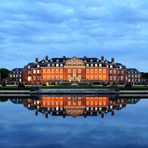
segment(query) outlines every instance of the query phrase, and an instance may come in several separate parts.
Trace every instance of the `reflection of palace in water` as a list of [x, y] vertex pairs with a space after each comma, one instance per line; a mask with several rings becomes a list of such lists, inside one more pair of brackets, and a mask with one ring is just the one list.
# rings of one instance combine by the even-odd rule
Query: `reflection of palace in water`
[[103, 118], [105, 114], [109, 113], [110, 112], [113, 117], [114, 115], [116, 110], [119, 110], [125, 107], [126, 107], [127, 104], [133, 104], [137, 103], [140, 99], [121, 99], [123, 98], [117, 99], [111, 98], [104, 96], [100, 97], [94, 96], [75, 97], [69, 96], [44, 96], [39, 99], [10, 99], [13, 103], [20, 104], [22, 104], [30, 110], [34, 110], [35, 111], [35, 115], [37, 115], [40, 113], [42, 113], [47, 119], [49, 115], [54, 116], [64, 116], [62, 117], [70, 116], [74, 117], [81, 116], [87, 117], [88, 116], [97, 116], [97, 115]]

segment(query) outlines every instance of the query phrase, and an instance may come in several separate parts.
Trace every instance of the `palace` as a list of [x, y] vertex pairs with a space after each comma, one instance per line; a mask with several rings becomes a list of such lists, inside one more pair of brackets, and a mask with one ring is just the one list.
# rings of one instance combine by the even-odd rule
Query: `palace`
[[119, 63], [115, 63], [115, 61], [113, 57], [110, 62], [103, 57], [103, 55], [100, 59], [96, 58], [92, 58], [88, 57], [78, 58], [75, 56], [71, 58], [68, 58], [64, 56], [61, 58], [53, 58], [49, 59], [47, 55], [43, 60], [39, 61], [36, 57], [35, 62], [27, 64], [23, 69], [22, 80], [22, 81], [26, 83], [45, 84], [52, 82], [71, 82], [75, 81], [80, 82], [92, 82], [111, 83], [124, 84], [127, 80], [127, 70], [125, 66]]
[[66, 82], [71, 82], [75, 81], [80, 82], [98, 82], [115, 83], [122, 84], [126, 82], [127, 80], [127, 70], [125, 66], [119, 63], [115, 63], [115, 61], [113, 57], [110, 62], [103, 57], [103, 55], [100, 59], [87, 57], [79, 58], [76, 57], [68, 58], [64, 56], [61, 58], [54, 58], [48, 59], [47, 55], [44, 60], [39, 61], [36, 57], [35, 62], [27, 64], [23, 69], [22, 80], [23, 82], [27, 83], [46, 84], [52, 82], [61, 82], [59, 81]]

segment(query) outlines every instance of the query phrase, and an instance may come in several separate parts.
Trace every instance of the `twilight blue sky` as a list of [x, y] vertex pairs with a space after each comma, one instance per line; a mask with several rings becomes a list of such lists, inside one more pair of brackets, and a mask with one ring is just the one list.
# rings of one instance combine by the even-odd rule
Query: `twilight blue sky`
[[124, 63], [128, 67], [135, 67], [142, 71], [148, 71], [147, 65], [148, 61], [148, 19], [148, 0], [0, 0], [0, 67], [12, 68], [17, 67], [21, 67], [29, 62], [34, 60], [35, 56], [41, 59], [46, 55], [50, 57], [67, 56], [79, 56], [77, 57], [86, 56], [99, 57], [103, 55], [108, 59], [115, 56], [116, 61]]

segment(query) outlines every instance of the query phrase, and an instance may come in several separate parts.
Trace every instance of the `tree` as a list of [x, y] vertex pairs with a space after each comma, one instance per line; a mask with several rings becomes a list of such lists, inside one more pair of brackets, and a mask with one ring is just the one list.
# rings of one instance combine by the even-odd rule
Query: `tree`
[[148, 79], [148, 72], [143, 73], [145, 72], [140, 73], [142, 74], [142, 78], [144, 79]]
[[5, 79], [6, 77], [7, 79], [10, 72], [8, 69], [2, 68], [0, 70], [0, 76], [1, 80]]

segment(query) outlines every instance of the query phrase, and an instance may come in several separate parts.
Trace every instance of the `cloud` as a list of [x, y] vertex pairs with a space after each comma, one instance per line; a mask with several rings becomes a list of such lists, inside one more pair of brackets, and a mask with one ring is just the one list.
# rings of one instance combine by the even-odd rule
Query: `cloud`
[[[122, 61], [128, 66], [134, 66], [143, 71], [147, 70], [145, 63], [146, 61], [145, 57], [147, 49], [148, 32], [146, 28], [148, 27], [147, 4], [146, 2], [138, 0], [111, 0], [108, 4], [108, 0], [74, 0], [66, 0], [62, 1], [56, 0], [31, 0], [33, 1], [25, 0], [18, 1], [4, 0], [0, 1], [0, 52], [2, 53], [0, 56], [0, 67], [14, 68], [14, 65], [18, 67], [23, 66], [34, 59], [36, 57], [42, 58], [49, 53], [50, 57], [67, 55], [68, 56], [83, 56], [83, 52], [87, 55], [96, 56], [96, 52], [98, 56], [103, 55], [110, 59], [110, 55]], [[139, 61], [133, 65], [133, 59], [139, 55], [139, 51], [143, 51], [140, 55]], [[128, 62], [123, 60], [123, 59], [129, 58]], [[10, 63], [10, 59], [14, 61]], [[144, 65], [141, 67], [141, 62]], [[16, 59], [17, 56], [21, 57]]]

